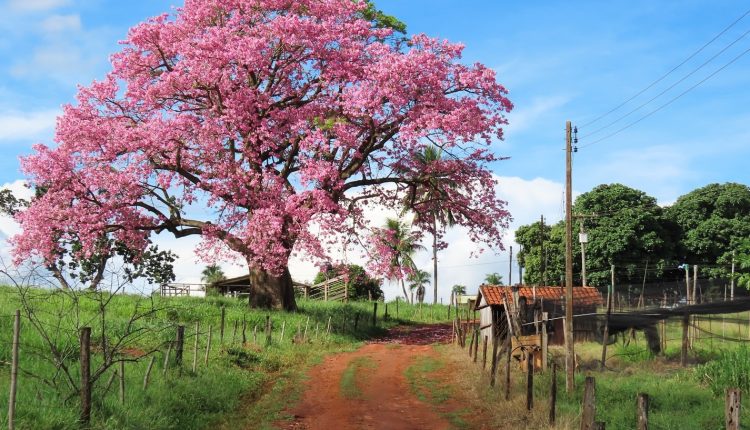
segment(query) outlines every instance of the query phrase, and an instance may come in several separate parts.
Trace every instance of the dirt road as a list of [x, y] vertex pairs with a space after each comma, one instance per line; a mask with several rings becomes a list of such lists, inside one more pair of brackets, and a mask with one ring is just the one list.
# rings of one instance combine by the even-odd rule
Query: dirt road
[[290, 430], [324, 430], [355, 429], [409, 430], [426, 429], [437, 430], [454, 428], [455, 421], [467, 411], [461, 411], [461, 405], [453, 397], [446, 394], [444, 377], [451, 371], [435, 360], [436, 354], [431, 344], [450, 341], [451, 330], [449, 326], [426, 326], [393, 330], [387, 338], [367, 344], [355, 352], [339, 354], [329, 357], [320, 365], [311, 370], [302, 401], [289, 411], [294, 417], [292, 422], [280, 424], [279, 428]]

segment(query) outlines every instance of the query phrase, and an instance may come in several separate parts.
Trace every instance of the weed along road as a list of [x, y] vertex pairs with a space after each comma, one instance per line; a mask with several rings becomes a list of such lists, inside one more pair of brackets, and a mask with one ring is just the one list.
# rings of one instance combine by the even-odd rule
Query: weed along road
[[466, 426], [468, 411], [452, 391], [447, 378], [454, 369], [449, 368], [439, 357], [433, 345], [450, 341], [452, 327], [441, 325], [402, 327], [392, 330], [387, 338], [367, 344], [355, 352], [338, 354], [329, 357], [309, 372], [305, 390], [300, 403], [288, 410], [293, 417], [291, 422], [279, 423], [278, 428], [287, 430], [380, 429], [386, 430], [429, 429], [447, 429]]

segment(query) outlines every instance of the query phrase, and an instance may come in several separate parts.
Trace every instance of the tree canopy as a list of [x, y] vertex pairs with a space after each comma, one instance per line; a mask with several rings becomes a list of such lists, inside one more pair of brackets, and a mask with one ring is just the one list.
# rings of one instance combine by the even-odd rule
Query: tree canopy
[[76, 105], [65, 105], [55, 133], [56, 146], [37, 145], [21, 165], [32, 186], [48, 190], [17, 216], [24, 232], [14, 239], [16, 260], [37, 256], [52, 262], [73, 239], [81, 244], [79, 255], [86, 257], [109, 250], [100, 247], [111, 239], [137, 254], [147, 249], [151, 234], [165, 232], [179, 238], [196, 235], [203, 239], [198, 252], [207, 262], [234, 257], [246, 262], [251, 273], [252, 305], [296, 308], [287, 264], [292, 253], [299, 253], [319, 263], [330, 260], [337, 236], [366, 236], [370, 226], [366, 214], [371, 207], [399, 208], [406, 193], [423, 182], [417, 155], [429, 144], [439, 146], [446, 156], [432, 165], [434, 170], [456, 185], [441, 195], [441, 205], [452, 212], [455, 223], [466, 228], [470, 239], [498, 247], [509, 216], [495, 192], [495, 181], [487, 165], [498, 158], [489, 150], [492, 139], [502, 139], [505, 114], [513, 107], [491, 68], [460, 63], [463, 46], [421, 35], [394, 37], [402, 24], [376, 10], [370, 3], [347, 0], [254, 1], [251, 8], [243, 0], [186, 0], [183, 7], [133, 27], [119, 52], [112, 56], [113, 70], [101, 80], [79, 89]]
[[743, 184], [726, 183], [724, 184], [711, 184], [693, 191], [681, 197], [666, 210], [666, 214], [680, 229], [679, 257], [684, 263], [714, 266], [718, 263], [722, 266], [703, 269], [713, 276], [727, 276], [731, 262], [732, 251], [739, 249], [743, 241], [750, 236], [750, 188]]

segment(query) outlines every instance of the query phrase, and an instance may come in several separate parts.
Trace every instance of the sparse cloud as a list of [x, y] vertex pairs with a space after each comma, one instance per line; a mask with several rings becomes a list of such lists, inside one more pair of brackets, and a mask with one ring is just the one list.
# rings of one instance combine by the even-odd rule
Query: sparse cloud
[[76, 14], [72, 14], [68, 15], [53, 15], [46, 18], [40, 23], [40, 29], [46, 33], [58, 33], [68, 31], [80, 31], [82, 27], [80, 15]]
[[9, 0], [9, 5], [12, 10], [26, 12], [43, 12], [53, 10], [67, 5], [71, 2], [68, 0]]
[[549, 121], [543, 122], [547, 114], [567, 104], [570, 100], [570, 96], [561, 95], [545, 96], [532, 99], [528, 104], [518, 106], [508, 115], [509, 123], [506, 130], [511, 134], [521, 132], [536, 126], [546, 125]]
[[44, 111], [22, 113], [18, 112], [0, 112], [0, 144], [10, 142], [16, 142], [20, 140], [32, 140], [39, 139], [50, 136], [56, 122], [56, 118], [59, 113], [57, 110], [42, 110]]

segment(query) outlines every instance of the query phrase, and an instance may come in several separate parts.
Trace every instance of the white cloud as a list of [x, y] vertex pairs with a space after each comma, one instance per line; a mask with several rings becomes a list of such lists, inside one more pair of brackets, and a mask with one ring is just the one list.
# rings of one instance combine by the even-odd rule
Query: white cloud
[[516, 106], [516, 108], [508, 114], [509, 123], [506, 129], [510, 133], [515, 133], [527, 130], [536, 126], [541, 126], [545, 115], [565, 105], [570, 101], [570, 97], [562, 95], [556, 95], [554, 96], [547, 96], [535, 98], [527, 105]]
[[59, 111], [55, 110], [46, 110], [42, 111], [25, 113], [11, 112], [0, 113], [0, 143], [7, 141], [28, 140], [38, 139], [44, 137], [49, 137], [51, 131], [54, 129]]
[[40, 29], [46, 33], [56, 33], [68, 31], [80, 31], [82, 26], [80, 16], [76, 14], [69, 15], [53, 15], [46, 18], [40, 23]]
[[40, 12], [52, 10], [70, 4], [69, 0], [10, 0], [9, 5], [11, 9], [19, 11]]

